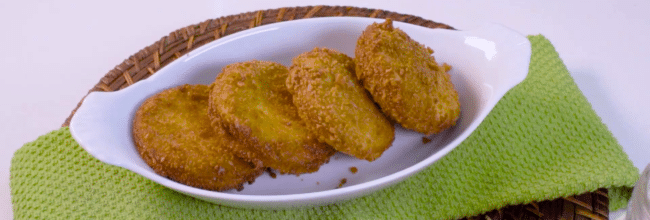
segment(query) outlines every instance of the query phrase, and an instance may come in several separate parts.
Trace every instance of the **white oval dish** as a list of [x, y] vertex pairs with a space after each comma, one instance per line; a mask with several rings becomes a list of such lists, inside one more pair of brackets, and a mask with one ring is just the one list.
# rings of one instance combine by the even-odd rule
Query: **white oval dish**
[[[184, 84], [210, 84], [225, 65], [253, 59], [274, 61], [289, 66], [293, 57], [317, 47], [325, 47], [338, 50], [353, 57], [357, 39], [366, 26], [374, 22], [384, 22], [380, 19], [347, 17], [332, 17], [299, 20], [269, 24], [233, 34], [207, 44], [183, 56], [161, 69], [154, 75], [124, 89], [113, 92], [94, 92], [88, 95], [71, 120], [70, 131], [75, 140], [88, 152], [101, 161], [128, 169], [160, 184], [184, 194], [207, 201], [234, 207], [275, 209], [300, 206], [328, 204], [361, 196], [399, 182], [430, 165], [448, 153], [470, 135], [507, 91], [525, 79], [528, 71], [531, 50], [529, 41], [526, 37], [500, 25], [489, 24], [472, 31], [457, 31], [427, 28], [394, 21], [394, 26], [404, 30], [411, 38], [433, 49], [436, 61], [449, 63], [453, 67], [450, 73], [453, 83], [459, 93], [461, 105], [461, 115], [457, 125], [439, 134], [430, 136], [431, 142], [423, 144], [424, 135], [396, 126], [396, 136], [392, 146], [376, 161], [369, 162], [338, 153], [333, 156], [328, 164], [323, 165], [317, 173], [299, 175], [279, 175], [274, 179], [267, 174], [258, 177], [253, 184], [246, 184], [243, 191], [215, 192], [187, 186], [158, 175], [141, 159], [133, 143], [131, 131], [132, 119], [140, 104], [148, 97], [165, 89]], [[340, 181], [347, 178], [347, 183], [338, 189]], [[359, 168], [357, 173], [350, 172], [351, 167]]]

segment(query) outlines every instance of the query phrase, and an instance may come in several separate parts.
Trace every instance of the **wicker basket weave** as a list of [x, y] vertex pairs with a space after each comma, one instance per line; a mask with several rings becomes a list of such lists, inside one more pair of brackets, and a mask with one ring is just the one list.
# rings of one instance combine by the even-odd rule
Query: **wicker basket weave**
[[[179, 29], [162, 38], [131, 56], [106, 74], [89, 92], [98, 91], [116, 91], [129, 86], [151, 75], [174, 60], [196, 48], [227, 35], [251, 28], [266, 24], [290, 20], [318, 17], [344, 16], [361, 17], [386, 18], [430, 28], [454, 29], [448, 25], [435, 22], [416, 16], [401, 14], [384, 10], [339, 6], [310, 6], [308, 7], [295, 7], [274, 9], [245, 13], [212, 19]], [[550, 201], [534, 202], [527, 204], [506, 207], [465, 219], [591, 219], [608, 219], [608, 196], [606, 188], [597, 191]], [[82, 99], [66, 120], [62, 126], [68, 126], [71, 118], [82, 103]]]

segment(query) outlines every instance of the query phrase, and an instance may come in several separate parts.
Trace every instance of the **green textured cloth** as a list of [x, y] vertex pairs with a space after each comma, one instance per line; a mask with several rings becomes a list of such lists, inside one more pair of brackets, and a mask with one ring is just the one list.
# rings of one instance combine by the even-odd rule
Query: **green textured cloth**
[[604, 187], [610, 188], [610, 210], [624, 207], [629, 196], [625, 187], [632, 187], [638, 178], [638, 172], [576, 85], [549, 41], [541, 35], [528, 37], [533, 45], [529, 74], [525, 81], [507, 93], [471, 136], [446, 156], [426, 169], [401, 183], [364, 197], [328, 206], [274, 211], [236, 209], [208, 203], [181, 194], [166, 188], [125, 169], [105, 164], [93, 158], [74, 141], [66, 127], [42, 136], [18, 150], [12, 160], [10, 181], [14, 215], [16, 219], [216, 219], [299, 219], [312, 218], [335, 219], [347, 218], [370, 219], [402, 219], [423, 218], [444, 219], [475, 215], [511, 204], [520, 204], [578, 194]]

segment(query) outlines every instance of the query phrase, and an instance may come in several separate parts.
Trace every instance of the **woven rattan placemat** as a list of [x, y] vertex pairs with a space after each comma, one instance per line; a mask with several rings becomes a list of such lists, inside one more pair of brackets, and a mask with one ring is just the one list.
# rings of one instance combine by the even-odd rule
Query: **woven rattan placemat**
[[[115, 91], [120, 90], [146, 78], [174, 60], [198, 47], [227, 35], [258, 26], [277, 22], [318, 17], [346, 16], [357, 17], [390, 18], [396, 21], [404, 22], [430, 28], [437, 28], [454, 29], [448, 25], [427, 20], [417, 16], [402, 14], [383, 10], [341, 6], [309, 6], [307, 7], [291, 7], [250, 12], [207, 20], [203, 22], [178, 29], [128, 58], [107, 73], [89, 92], [98, 91]], [[505, 207], [479, 216], [475, 216], [467, 219], [608, 219], [608, 196], [606, 188], [597, 191], [554, 200]], [[68, 126], [71, 118], [81, 103], [80, 102], [61, 126]]]

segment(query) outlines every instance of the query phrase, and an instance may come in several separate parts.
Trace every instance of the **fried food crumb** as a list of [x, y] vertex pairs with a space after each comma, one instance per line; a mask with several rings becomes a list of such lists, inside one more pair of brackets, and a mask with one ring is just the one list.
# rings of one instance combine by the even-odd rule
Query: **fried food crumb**
[[341, 178], [339, 185], [336, 187], [337, 189], [342, 187], [347, 181], [346, 177], [345, 179], [344, 177], [342, 180]]
[[267, 171], [271, 177], [271, 178], [276, 179], [277, 176], [275, 172], [272, 172], [274, 171], [270, 168], [267, 168]]
[[430, 139], [426, 137], [422, 137], [422, 142], [423, 144], [427, 144], [427, 143], [431, 142], [431, 139]]
[[350, 172], [354, 174], [356, 174], [358, 170], [357, 167], [353, 167], [355, 166], [351, 167], [350, 168]]

